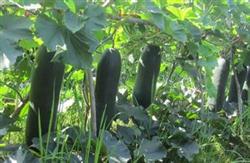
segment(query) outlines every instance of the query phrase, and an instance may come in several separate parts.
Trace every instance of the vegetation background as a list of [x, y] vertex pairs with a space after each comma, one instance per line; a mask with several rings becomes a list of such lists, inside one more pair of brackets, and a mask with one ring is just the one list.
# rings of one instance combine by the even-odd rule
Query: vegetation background
[[[246, 0], [109, 0], [105, 1], [93, 0], [1, 0], [0, 6], [0, 162], [54, 162], [200, 162], [250, 162], [250, 113], [248, 96], [250, 53], [250, 3]], [[46, 46], [49, 51], [56, 51], [53, 61], [65, 64], [65, 71], [57, 115], [56, 132], [49, 131], [49, 136], [41, 136], [33, 141], [32, 147], [25, 145], [25, 130], [28, 111], [30, 107], [29, 96], [32, 74], [36, 66], [37, 50], [42, 46]], [[107, 48], [116, 48], [120, 53], [122, 64], [115, 109], [117, 113], [110, 129], [100, 128], [98, 137], [94, 137], [92, 109], [93, 103], [91, 88], [96, 79], [96, 72], [97, 66], [104, 52]], [[149, 44], [160, 46], [161, 63], [154, 96], [152, 104], [147, 108], [133, 104], [133, 90], [136, 80], [137, 70], [142, 50]]]

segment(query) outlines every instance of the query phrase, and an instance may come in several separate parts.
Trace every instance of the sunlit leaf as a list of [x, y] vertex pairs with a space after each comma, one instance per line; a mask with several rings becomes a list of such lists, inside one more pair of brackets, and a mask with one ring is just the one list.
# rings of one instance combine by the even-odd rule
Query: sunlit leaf
[[181, 20], [183, 20], [183, 18], [182, 13], [183, 13], [181, 9], [173, 6], [169, 6], [167, 9], [178, 18]]
[[168, 2], [167, 0], [168, 4], [182, 4], [186, 1], [184, 0], [168, 0]]
[[64, 16], [64, 21], [65, 25], [70, 31], [74, 33], [78, 31], [82, 28], [83, 28], [84, 25], [86, 21], [86, 18], [84, 16], [80, 16], [75, 14], [71, 12], [66, 12]]
[[167, 9], [179, 19], [182, 20], [186, 20], [184, 19], [188, 18], [189, 14], [190, 16], [192, 12], [192, 8], [191, 7], [187, 8], [178, 8], [173, 6], [169, 6]]
[[19, 44], [21, 48], [22, 47], [24, 49], [28, 50], [32, 48], [35, 48], [39, 46], [38, 43], [33, 40], [29, 40], [25, 39], [23, 40], [21, 40]]
[[54, 60], [59, 60], [64, 62], [75, 66], [79, 68], [86, 68], [90, 66], [92, 62], [92, 57], [90, 53], [90, 49], [89, 46], [90, 44], [92, 49], [94, 45], [95, 47], [98, 43], [93, 43], [94, 41], [89, 38], [87, 33], [83, 29], [75, 33], [73, 33], [67, 29], [63, 26], [58, 25], [56, 22], [49, 18], [45, 16], [40, 16], [37, 21], [36, 24], [37, 31], [39, 35], [43, 40], [45, 45], [50, 49], [54, 51], [64, 47], [64, 51], [58, 52], [56, 56], [55, 55]]
[[99, 7], [101, 6], [94, 5], [90, 5], [86, 8], [85, 13], [85, 14], [88, 19], [86, 22], [85, 29], [86, 30], [90, 32], [99, 30], [105, 26], [106, 22], [105, 16], [103, 8]]
[[76, 13], [76, 5], [74, 1], [75, 0], [64, 0], [64, 2], [70, 10], [71, 12]]
[[183, 42], [186, 42], [187, 40], [187, 36], [184, 30], [183, 26], [176, 21], [173, 20], [169, 21], [171, 19], [164, 20], [166, 21], [165, 31], [172, 36], [175, 40]]
[[31, 21], [24, 17], [20, 17], [12, 15], [7, 15], [3, 16], [0, 16], [0, 69], [5, 68], [9, 66], [15, 62], [17, 56], [21, 55], [22, 53], [21, 49], [19, 48], [17, 43], [19, 40], [26, 39], [31, 39], [32, 35], [30, 31], [29, 32], [29, 28], [31, 25]]
[[43, 15], [38, 17], [36, 22], [35, 24], [38, 35], [41, 37], [44, 42], [44, 43], [50, 50], [55, 51], [57, 46], [64, 46], [65, 44], [64, 36], [65, 30], [62, 26], [58, 25], [55, 21], [46, 16]]

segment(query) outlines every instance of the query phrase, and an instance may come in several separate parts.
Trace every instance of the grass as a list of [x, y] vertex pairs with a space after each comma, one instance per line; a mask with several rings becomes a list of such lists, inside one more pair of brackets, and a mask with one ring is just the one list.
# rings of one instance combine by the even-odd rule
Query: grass
[[[41, 134], [40, 136], [39, 143], [41, 153], [34, 153], [37, 155], [44, 161], [54, 160], [61, 161], [67, 161], [71, 159], [73, 154], [82, 156], [84, 162], [88, 163], [92, 159], [97, 163], [101, 161], [107, 161], [107, 154], [103, 150], [103, 142], [104, 130], [101, 129], [100, 136], [95, 139], [92, 137], [91, 128], [89, 117], [84, 116], [86, 112], [85, 106], [77, 102], [65, 112], [58, 113], [58, 118], [55, 142], [55, 148], [50, 149], [50, 140], [48, 139], [44, 141]], [[200, 146], [199, 154], [195, 155], [192, 162], [197, 163], [229, 163], [233, 162], [237, 163], [242, 162], [250, 162], [249, 150], [250, 148], [250, 139], [249, 135], [250, 131], [250, 109], [246, 108], [242, 115], [243, 119], [242, 132], [238, 132], [239, 128], [239, 122], [237, 117], [228, 123], [226, 123], [218, 133], [214, 134], [213, 129], [213, 123], [204, 120], [204, 125], [200, 126], [194, 126], [191, 132], [196, 136], [197, 142]], [[24, 131], [6, 134], [2, 140], [4, 144], [17, 144], [24, 141]], [[63, 132], [65, 126], [78, 126], [82, 132], [78, 136], [70, 146], [69, 144], [69, 135], [65, 135]], [[235, 145], [231, 146], [229, 141], [222, 136], [229, 133], [243, 140], [243, 144], [236, 143]], [[24, 129], [25, 125], [25, 117], [21, 117], [16, 123], [20, 128]], [[118, 120], [113, 125], [113, 129], [115, 130], [117, 124], [127, 125], [128, 127], [133, 125], [131, 120], [129, 124], [124, 124]], [[83, 139], [83, 137], [86, 137], [86, 146], [79, 146], [79, 140]], [[2, 152], [0, 158], [6, 158], [11, 152]], [[158, 135], [165, 139], [169, 136]], [[134, 158], [133, 162], [136, 162], [136, 160], [141, 158]], [[239, 134], [243, 132], [243, 136]], [[83, 118], [88, 118], [87, 121]], [[83, 99], [76, 99], [76, 101]], [[53, 133], [49, 133], [50, 136]]]

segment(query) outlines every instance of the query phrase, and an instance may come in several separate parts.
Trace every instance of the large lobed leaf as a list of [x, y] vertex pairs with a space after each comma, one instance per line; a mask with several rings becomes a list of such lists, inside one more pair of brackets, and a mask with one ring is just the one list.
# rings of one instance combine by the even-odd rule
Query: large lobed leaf
[[29, 28], [31, 25], [31, 21], [24, 17], [17, 16], [11, 15], [3, 15], [5, 16], [0, 16], [0, 69], [6, 68], [8, 67], [15, 62], [17, 56], [18, 56], [22, 54], [22, 52], [18, 46], [17, 42], [22, 39], [31, 39], [32, 35], [30, 31], [29, 32]]
[[43, 15], [40, 16], [39, 15], [35, 24], [36, 30], [38, 34], [43, 40], [46, 47], [53, 51], [55, 51], [57, 46], [64, 46], [65, 44], [64, 34], [66, 29], [56, 23], [55, 21], [48, 17]]
[[2, 113], [0, 113], [0, 138], [1, 138], [7, 134], [7, 133], [13, 131], [11, 132], [20, 131], [20, 128], [19, 128], [15, 126], [14, 125], [15, 119], [11, 118], [6, 115]]
[[50, 50], [54, 51], [58, 51], [56, 56], [55, 56], [54, 60], [59, 60], [72, 65], [79, 68], [89, 68], [92, 62], [92, 58], [91, 53], [97, 48], [98, 42], [95, 37], [94, 32], [104, 27], [105, 21], [104, 12], [102, 8], [95, 5], [88, 5], [85, 10], [84, 14], [77, 14], [73, 12], [66, 11], [63, 18], [63, 24], [58, 23], [53, 19], [47, 16], [43, 15], [38, 16], [35, 26], [39, 37], [41, 37], [45, 44]]
[[67, 28], [74, 33], [78, 31], [82, 28], [83, 28], [86, 22], [87, 17], [83, 16], [75, 15], [74, 13], [67, 11], [65, 14], [64, 19], [64, 23]]
[[55, 60], [60, 60], [66, 63], [82, 68], [86, 68], [90, 66], [92, 61], [92, 58], [89, 51], [89, 47], [87, 44], [87, 38], [86, 40], [84, 34], [82, 31], [74, 33], [73, 33], [69, 30], [63, 26], [58, 25], [55, 21], [50, 18], [46, 16], [43, 15], [38, 17], [35, 25], [39, 36], [43, 39], [44, 43], [50, 50], [55, 51], [61, 48], [66, 48], [60, 53], [55, 56]]
[[149, 162], [162, 161], [163, 158], [167, 156], [167, 152], [165, 148], [162, 144], [159, 139], [160, 138], [156, 136], [151, 139], [153, 140], [144, 139], [143, 138], [140, 144], [139, 149], [136, 151], [137, 155], [145, 156], [144, 157], [144, 161], [148, 163]]
[[109, 162], [112, 163], [127, 163], [131, 158], [129, 150], [125, 144], [121, 141], [116, 139], [116, 138], [112, 136], [112, 134], [107, 131], [105, 131], [104, 135], [104, 139], [103, 141], [105, 145], [106, 149], [108, 153]]
[[194, 155], [199, 153], [199, 148], [198, 144], [194, 141], [190, 141], [186, 143], [181, 145], [178, 149], [178, 153], [181, 157], [185, 157], [188, 161], [192, 161]]

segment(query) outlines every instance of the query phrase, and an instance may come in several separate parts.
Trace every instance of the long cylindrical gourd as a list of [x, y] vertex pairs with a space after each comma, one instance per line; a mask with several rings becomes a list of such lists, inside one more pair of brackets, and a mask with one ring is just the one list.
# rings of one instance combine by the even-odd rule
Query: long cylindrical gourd
[[249, 93], [250, 83], [250, 67], [248, 66], [247, 65], [247, 70], [246, 77], [245, 81], [243, 85], [242, 95], [242, 99], [244, 104], [248, 105], [248, 100], [249, 96], [248, 98]]
[[225, 91], [227, 83], [229, 73], [230, 65], [230, 61], [224, 58], [219, 58], [218, 60], [218, 64], [214, 71], [213, 78], [214, 85], [217, 91], [217, 93], [215, 101], [215, 105], [214, 107], [215, 111], [221, 110], [223, 106], [225, 101]]
[[[228, 99], [228, 102], [232, 102], [237, 103], [238, 101], [237, 87], [235, 78], [235, 74], [233, 74], [231, 78], [230, 87]], [[240, 87], [240, 92], [242, 91], [243, 85], [245, 81], [247, 73], [247, 68], [243, 68], [245, 69], [239, 71], [239, 72], [236, 73]]]
[[[30, 102], [30, 106], [27, 119], [25, 135], [26, 139], [26, 144], [31, 146], [33, 137], [39, 137], [39, 127], [41, 127], [41, 135], [47, 134], [50, 128], [52, 132], [55, 128], [57, 111], [60, 91], [63, 79], [65, 66], [61, 63], [51, 62], [51, 60], [56, 52], [47, 52], [46, 47], [42, 46], [39, 50], [37, 54], [37, 64], [32, 74], [31, 85], [29, 97]], [[38, 121], [40, 116], [40, 122]], [[48, 127], [51, 126], [51, 128]]]
[[133, 100], [135, 105], [139, 105], [145, 107], [143, 108], [147, 108], [152, 102], [154, 97], [157, 79], [159, 73], [161, 61], [160, 48], [159, 46], [153, 45], [149, 45], [144, 48], [141, 58], [141, 62], [139, 62], [138, 70], [136, 78], [136, 81], [133, 92]]
[[[106, 125], [110, 124], [113, 117], [115, 113], [115, 111], [114, 106], [115, 108], [116, 94], [117, 94], [119, 81], [121, 69], [121, 58], [118, 50], [111, 48], [112, 49], [107, 49], [103, 55], [98, 65], [97, 69], [96, 84], [95, 89], [96, 109], [97, 131], [97, 133], [100, 128], [102, 122], [106, 124]], [[104, 111], [106, 113], [103, 115]], [[102, 120], [102, 116], [103, 118], [104, 116], [103, 121]]]

